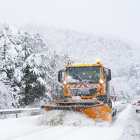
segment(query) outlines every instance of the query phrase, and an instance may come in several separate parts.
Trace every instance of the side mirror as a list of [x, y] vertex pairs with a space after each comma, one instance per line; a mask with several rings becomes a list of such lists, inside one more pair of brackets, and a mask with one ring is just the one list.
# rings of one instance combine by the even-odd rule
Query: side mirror
[[61, 69], [58, 73], [58, 82], [62, 82], [62, 71]]
[[59, 71], [58, 74], [58, 82], [61, 82], [61, 84], [63, 80], [62, 79], [62, 73], [67, 69], [63, 69]]
[[111, 70], [109, 69], [107, 69], [106, 73], [107, 71], [107, 81], [110, 81], [111, 79]]

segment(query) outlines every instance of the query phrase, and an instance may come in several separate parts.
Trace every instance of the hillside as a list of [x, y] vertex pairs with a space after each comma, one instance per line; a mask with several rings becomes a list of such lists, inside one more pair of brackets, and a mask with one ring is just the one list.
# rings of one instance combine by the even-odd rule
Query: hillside
[[[71, 62], [78, 63], [95, 63], [98, 57], [104, 65], [112, 70], [112, 84], [115, 88], [115, 93], [122, 96], [126, 95], [131, 96], [140, 95], [140, 85], [139, 81], [140, 73], [139, 51], [140, 51], [139, 47], [126, 41], [116, 38], [111, 37], [95, 36], [91, 34], [87, 34], [70, 30], [58, 29], [57, 28], [45, 27], [27, 25], [19, 29], [9, 25], [3, 25], [0, 29], [0, 51], [1, 55], [0, 60], [1, 63], [0, 68], [0, 79], [3, 87], [0, 91], [0, 97], [3, 98], [0, 102], [0, 108], [8, 108], [31, 105], [35, 103], [40, 104], [40, 102], [49, 101], [52, 86], [56, 88], [58, 87], [57, 76], [57, 72], [66, 65], [69, 59], [74, 60]], [[7, 92], [3, 91], [7, 88]], [[6, 103], [6, 100], [11, 102]]]
[[67, 53], [75, 60], [75, 63], [95, 63], [96, 59], [99, 58], [103, 64], [107, 67], [111, 68], [112, 72], [112, 77], [113, 85], [115, 86], [115, 90], [118, 94], [122, 93], [130, 95], [140, 94], [139, 87], [140, 85], [138, 81], [139, 76], [140, 72], [140, 58], [139, 54], [140, 50], [140, 46], [138, 46], [127, 41], [119, 38], [110, 37], [102, 36], [95, 36], [91, 34], [86, 34], [81, 32], [77, 32], [72, 30], [61, 29], [49, 27], [45, 27], [34, 25], [25, 25], [25, 26], [21, 28], [25, 31], [27, 31], [32, 34], [35, 33], [39, 33], [46, 44], [50, 49], [51, 50], [55, 50], [58, 54]]

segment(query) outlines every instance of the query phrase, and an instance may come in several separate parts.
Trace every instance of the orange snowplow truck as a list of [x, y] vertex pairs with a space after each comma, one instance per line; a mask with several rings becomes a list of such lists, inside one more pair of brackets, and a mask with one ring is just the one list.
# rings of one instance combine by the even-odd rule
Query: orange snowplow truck
[[65, 98], [59, 99], [55, 99], [51, 100], [56, 104], [54, 105], [44, 104], [40, 107], [45, 109], [46, 111], [53, 110], [76, 110], [84, 113], [93, 119], [98, 118], [109, 122], [112, 123], [112, 116], [116, 114], [116, 111], [113, 111], [112, 107], [112, 103], [110, 87], [111, 74], [111, 70], [107, 68], [103, 67], [99, 60], [94, 64], [71, 64], [71, 61], [68, 61], [68, 65], [66, 65], [64, 69], [60, 70], [58, 73], [58, 81], [62, 83], [63, 85], [63, 93]]

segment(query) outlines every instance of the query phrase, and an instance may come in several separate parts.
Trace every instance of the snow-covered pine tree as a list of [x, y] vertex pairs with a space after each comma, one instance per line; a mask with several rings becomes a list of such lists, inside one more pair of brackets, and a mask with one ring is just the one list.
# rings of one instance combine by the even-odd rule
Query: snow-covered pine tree
[[40, 102], [41, 101], [49, 102], [51, 98], [51, 92], [53, 89], [53, 94], [56, 95], [63, 96], [62, 89], [60, 92], [61, 85], [58, 81], [58, 71], [64, 67], [70, 59], [68, 53], [63, 56], [58, 55], [56, 52], [52, 53], [49, 52], [48, 49], [41, 39], [39, 34], [29, 35], [31, 34], [25, 33], [13, 27], [6, 25], [5, 25], [1, 28], [0, 33], [0, 53], [2, 54], [0, 58], [1, 64], [2, 64], [0, 69], [1, 73], [0, 78], [4, 81], [2, 81], [5, 86], [8, 86], [10, 92], [6, 92], [7, 99], [11, 99], [12, 103], [11, 101], [13, 107], [19, 107], [18, 101], [19, 102], [21, 106], [34, 105]]
[[10, 108], [14, 107], [14, 108], [19, 106], [18, 101], [18, 97], [12, 86], [12, 80], [14, 72], [14, 69], [15, 67], [13, 59], [16, 55], [15, 51], [14, 50], [14, 45], [12, 41], [11, 40], [12, 35], [9, 29], [9, 26], [5, 24], [2, 26], [0, 26], [0, 54], [1, 52], [0, 62], [1, 66], [0, 67], [0, 78], [1, 86], [0, 90], [1, 96], [1, 101], [0, 108]]
[[[21, 69], [23, 76], [21, 80], [21, 93], [22, 97], [20, 100], [20, 104], [23, 106], [25, 106], [30, 104], [34, 104], [34, 101], [38, 100], [42, 100], [42, 99], [45, 95], [45, 93], [49, 90], [45, 85], [45, 79], [46, 73], [45, 69], [47, 69], [46, 65], [45, 67], [45, 62], [47, 58], [44, 54], [45, 53], [38, 52], [37, 51], [37, 47], [43, 49], [44, 45], [41, 40], [42, 39], [37, 39], [38, 36], [36, 34], [35, 36], [33, 35], [31, 36], [27, 34], [26, 35], [24, 42], [20, 45], [22, 46], [21, 59], [23, 65]], [[41, 51], [43, 52], [43, 50]]]
[[[43, 74], [45, 68], [41, 68], [45, 66], [46, 65], [42, 65], [42, 61], [46, 57], [42, 54], [37, 53], [37, 46], [38, 48], [42, 48], [45, 46], [42, 42], [39, 36], [40, 35], [30, 35], [27, 33], [23, 33], [17, 29], [15, 34], [15, 28], [13, 34], [13, 29], [7, 25], [5, 25], [1, 27], [0, 41], [1, 40], [0, 46], [1, 56], [1, 64], [3, 64], [1, 67], [1, 73], [6, 76], [2, 79], [5, 85], [6, 84], [8, 83], [9, 88], [10, 88], [14, 91], [10, 93], [7, 94], [12, 94], [12, 99], [16, 98], [16, 101], [18, 101], [17, 98], [18, 96], [20, 100], [20, 104], [24, 99], [24, 102], [22, 102], [22, 105], [28, 105], [33, 102], [36, 98], [41, 98], [46, 91], [47, 89], [44, 84], [43, 79], [45, 74]], [[40, 64], [38, 63], [40, 60]]]

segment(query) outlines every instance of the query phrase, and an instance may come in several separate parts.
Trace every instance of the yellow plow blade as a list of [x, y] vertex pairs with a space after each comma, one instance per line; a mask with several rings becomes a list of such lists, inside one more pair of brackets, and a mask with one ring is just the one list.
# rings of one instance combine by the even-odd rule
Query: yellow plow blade
[[105, 121], [109, 121], [107, 122], [112, 123], [112, 118], [113, 120], [112, 115], [112, 111], [108, 105], [107, 104], [103, 104], [105, 105], [93, 107], [85, 109], [78, 109], [77, 111], [83, 112], [91, 118], [96, 119], [101, 119]]
[[98, 106], [93, 106], [95, 107], [90, 106], [89, 108], [86, 106], [82, 106], [82, 108], [79, 107], [81, 106], [54, 106], [46, 104], [41, 106], [43, 107], [41, 108], [45, 108], [45, 111], [54, 110], [76, 110], [84, 113], [90, 117], [90, 118], [97, 119], [102, 119], [100, 120], [109, 121], [107, 122], [112, 123], [112, 119], [113, 119], [112, 115], [112, 111], [108, 105], [106, 104], [105, 104]]

